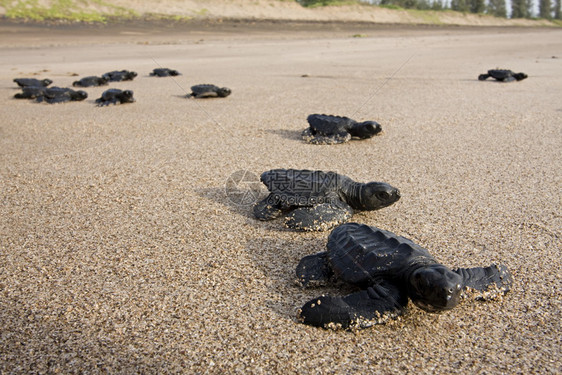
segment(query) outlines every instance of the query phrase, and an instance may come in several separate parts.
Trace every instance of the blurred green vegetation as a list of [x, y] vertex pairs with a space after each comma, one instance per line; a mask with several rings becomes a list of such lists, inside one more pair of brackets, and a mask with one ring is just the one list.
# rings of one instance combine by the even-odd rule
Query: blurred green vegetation
[[[534, 2], [537, 2], [540, 18], [550, 19], [554, 25], [560, 26], [562, 18], [561, 0], [510, 0], [507, 4], [505, 0], [276, 0], [280, 1], [294, 1], [307, 8], [361, 4], [367, 6], [377, 6], [395, 10], [406, 10], [411, 13], [429, 23], [440, 24], [439, 16], [433, 12], [422, 12], [428, 10], [441, 11], [445, 10], [465, 13], [486, 14], [498, 17], [527, 18], [533, 18]], [[139, 14], [132, 9], [120, 6], [113, 5], [111, 1], [99, 0], [0, 0], [0, 5], [4, 10], [7, 18], [41, 21], [96, 22], [107, 22], [112, 19], [117, 20], [140, 18], [159, 19], [167, 19], [175, 21], [186, 21], [192, 17], [157, 14]], [[208, 16], [208, 9], [202, 9], [196, 16]]]
[[43, 1], [35, 0], [0, 0], [0, 4], [5, 10], [6, 17], [39, 21], [50, 20], [83, 21], [81, 22], [105, 22], [110, 18], [114, 17], [119, 18], [130, 18], [138, 16], [136, 12], [122, 7], [116, 6], [107, 1], [99, 0], [53, 0], [47, 3]]

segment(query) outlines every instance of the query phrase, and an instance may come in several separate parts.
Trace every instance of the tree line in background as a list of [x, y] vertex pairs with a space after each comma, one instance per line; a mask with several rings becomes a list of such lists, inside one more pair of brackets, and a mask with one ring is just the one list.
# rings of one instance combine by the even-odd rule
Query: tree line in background
[[[360, 0], [360, 1], [382, 6], [408, 9], [431, 10], [439, 10], [450, 9], [456, 11], [467, 13], [475, 13], [488, 14], [499, 17], [522, 18], [528, 18], [537, 17], [547, 19], [553, 19], [562, 20], [561, 4], [562, 0], [511, 0], [509, 12], [508, 11], [508, 4], [506, 0]], [[343, 2], [340, 0], [297, 0], [302, 6], [309, 6], [328, 5]], [[535, 10], [538, 10], [538, 14], [535, 14]]]

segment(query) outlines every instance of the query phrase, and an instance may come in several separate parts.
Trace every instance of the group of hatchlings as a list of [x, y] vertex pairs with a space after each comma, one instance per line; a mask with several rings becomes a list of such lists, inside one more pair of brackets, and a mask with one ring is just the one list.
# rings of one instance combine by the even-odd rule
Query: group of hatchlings
[[[303, 287], [318, 287], [339, 281], [355, 287], [356, 291], [345, 296], [322, 295], [307, 302], [298, 310], [298, 320], [305, 324], [334, 329], [358, 329], [384, 323], [403, 314], [410, 299], [418, 307], [428, 312], [437, 313], [452, 309], [464, 298], [470, 297], [479, 300], [488, 300], [500, 297], [510, 290], [512, 278], [506, 266], [493, 264], [487, 267], [449, 269], [430, 255], [429, 251], [406, 238], [375, 227], [347, 222], [355, 212], [377, 210], [391, 205], [400, 199], [399, 189], [383, 182], [359, 183], [346, 176], [333, 172], [287, 169], [275, 169], [262, 173], [261, 179], [270, 193], [253, 207], [254, 216], [261, 221], [284, 217], [286, 227], [302, 231], [325, 231], [334, 228], [328, 237], [326, 251], [303, 257], [296, 268], [297, 282]], [[307, 119], [309, 126], [301, 135], [310, 144], [338, 144], [354, 139], [369, 139], [380, 133], [381, 125], [374, 121], [357, 122], [346, 117], [312, 113]], [[24, 91], [14, 97], [56, 103], [85, 99], [88, 95], [83, 91], [57, 87], [47, 88], [52, 80], [14, 79]], [[100, 77], [86, 77], [74, 82], [73, 86], [83, 87], [104, 85], [111, 81], [131, 80], [138, 74], [124, 70], [106, 73]], [[95, 102], [101, 106], [110, 104], [134, 102], [132, 90], [108, 89]], [[232, 90], [208, 84], [193, 86], [188, 98], [227, 97]], [[494, 69], [480, 75], [478, 80], [485, 80], [490, 77], [502, 82], [518, 81], [527, 78], [527, 74], [501, 69]], [[165, 68], [157, 68], [149, 75], [161, 77], [180, 75], [177, 71]]]
[[[32, 78], [17, 78], [13, 80], [21, 87], [22, 92], [14, 95], [15, 99], [33, 99], [38, 102], [46, 102], [51, 104], [85, 100], [88, 96], [86, 92], [82, 90], [76, 90], [69, 88], [63, 88], [55, 86], [48, 87], [53, 81], [49, 79], [44, 79], [40, 80]], [[106, 85], [110, 82], [125, 81], [132, 81], [137, 75], [135, 71], [122, 70], [108, 72], [100, 76], [88, 76], [74, 82], [72, 87], [89, 87], [102, 86]], [[103, 92], [100, 98], [94, 100], [98, 106], [105, 106], [111, 104], [122, 104], [135, 102], [132, 90], [124, 90], [112, 88]], [[229, 88], [221, 87], [211, 84], [199, 84], [191, 87], [192, 92], [185, 97], [203, 98], [224, 97], [230, 95], [231, 91]], [[169, 77], [181, 75], [177, 70], [166, 68], [156, 68], [148, 75], [158, 77]]]

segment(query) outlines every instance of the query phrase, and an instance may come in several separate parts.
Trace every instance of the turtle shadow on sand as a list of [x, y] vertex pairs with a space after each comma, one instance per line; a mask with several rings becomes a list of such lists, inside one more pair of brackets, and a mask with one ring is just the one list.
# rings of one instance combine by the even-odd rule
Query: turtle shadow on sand
[[[325, 235], [299, 235], [300, 240], [285, 240], [275, 233], [264, 232], [261, 236], [247, 241], [245, 249], [256, 269], [265, 275], [265, 282], [269, 296], [265, 301], [265, 306], [281, 318], [290, 320], [297, 323], [297, 312], [301, 305], [312, 298], [318, 293], [318, 289], [306, 289], [298, 286], [295, 269], [300, 259], [305, 256], [318, 252], [325, 248], [326, 240]], [[334, 294], [353, 291], [352, 287], [338, 285], [322, 289], [323, 292]]]
[[297, 140], [302, 141], [302, 135], [301, 137], [302, 130], [277, 129], [267, 129], [266, 132], [270, 134], [273, 134], [282, 138], [292, 140]]
[[253, 223], [264, 224], [256, 219], [253, 214], [253, 208], [258, 198], [263, 198], [268, 195], [264, 192], [257, 196], [244, 196], [248, 192], [241, 191], [239, 194], [227, 192], [227, 186], [221, 187], [201, 188], [195, 190], [196, 194], [203, 198], [213, 201], [220, 204], [230, 211], [233, 214], [239, 215], [244, 217]]

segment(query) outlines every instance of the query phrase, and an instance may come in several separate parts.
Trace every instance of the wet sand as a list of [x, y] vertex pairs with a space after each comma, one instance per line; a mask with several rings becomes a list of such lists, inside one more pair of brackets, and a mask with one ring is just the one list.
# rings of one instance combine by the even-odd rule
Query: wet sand
[[[554, 29], [436, 28], [350, 26], [325, 24], [291, 30], [281, 22], [264, 29], [230, 25], [226, 28], [169, 29], [159, 26], [67, 29], [5, 24], [0, 59], [0, 291], [0, 371], [8, 373], [383, 373], [560, 373], [562, 304], [561, 217], [562, 31]], [[343, 293], [335, 288], [304, 290], [295, 285], [294, 268], [301, 257], [324, 250], [328, 233], [299, 233], [283, 229], [281, 221], [259, 222], [252, 217], [252, 199], [260, 172], [274, 168], [305, 168], [337, 171], [359, 181], [385, 181], [401, 189], [402, 199], [390, 208], [355, 215], [353, 220], [410, 237], [450, 268], [505, 263], [515, 277], [512, 291], [498, 302], [467, 301], [449, 313], [433, 315], [411, 306], [409, 313], [393, 323], [355, 332], [323, 330], [296, 323], [296, 311], [304, 302], [323, 293]], [[68, 86], [78, 78], [122, 69], [138, 71], [136, 80], [87, 89], [89, 97], [83, 102], [50, 105], [12, 99], [17, 90], [13, 77], [51, 78], [56, 86]], [[372, 139], [333, 146], [307, 145], [299, 138], [310, 113], [328, 113], [381, 122], [385, 133]], [[134, 90], [137, 103], [97, 108], [93, 102], [108, 87]], [[230, 87], [234, 93], [226, 99], [189, 100], [184, 97], [198, 82]], [[497, 66], [528, 73], [528, 80], [507, 84], [477, 80], [477, 75]], [[150, 70], [164, 66], [184, 73], [176, 78], [148, 77]]]

